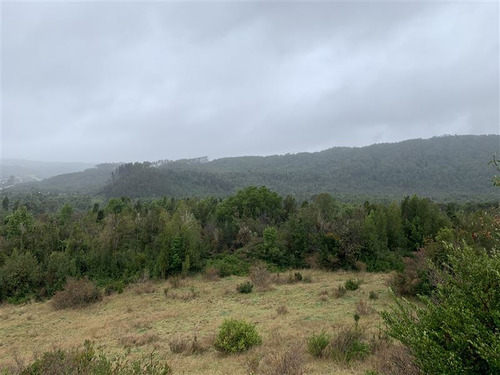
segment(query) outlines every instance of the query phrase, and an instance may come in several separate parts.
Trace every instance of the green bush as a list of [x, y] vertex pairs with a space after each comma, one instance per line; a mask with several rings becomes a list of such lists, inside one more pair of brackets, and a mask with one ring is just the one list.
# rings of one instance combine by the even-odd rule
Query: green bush
[[361, 284], [361, 280], [358, 280], [350, 279], [346, 281], [344, 285], [346, 290], [353, 291], [358, 289]]
[[255, 328], [255, 326], [246, 322], [233, 319], [229, 319], [224, 321], [215, 340], [214, 345], [217, 350], [223, 352], [230, 353], [243, 352], [254, 346], [262, 344], [262, 340]]
[[42, 280], [42, 276], [40, 271], [40, 267], [35, 257], [29, 251], [21, 255], [16, 251], [8, 258], [0, 269], [0, 302], [5, 299], [10, 303], [21, 303], [27, 301], [38, 294]]
[[307, 349], [310, 354], [316, 357], [323, 357], [326, 353], [326, 349], [330, 342], [331, 338], [328, 334], [323, 331], [318, 334], [314, 334], [308, 338], [307, 343]]
[[56, 293], [52, 300], [53, 307], [57, 310], [69, 308], [78, 308], [100, 301], [102, 296], [100, 291], [93, 282], [87, 279], [69, 279], [66, 284], [63, 290]]
[[426, 307], [422, 308], [405, 300], [396, 299], [397, 305], [393, 310], [382, 314], [389, 334], [400, 341], [410, 349], [424, 373], [429, 374], [500, 374], [500, 253], [494, 250], [489, 254], [483, 250], [475, 250], [465, 246], [455, 247], [449, 246], [447, 260], [442, 267], [433, 269], [435, 279], [439, 281], [438, 287], [430, 297], [420, 297]]
[[239, 284], [236, 288], [239, 293], [247, 294], [252, 292], [253, 286], [253, 285], [251, 282], [247, 281], [247, 282]]

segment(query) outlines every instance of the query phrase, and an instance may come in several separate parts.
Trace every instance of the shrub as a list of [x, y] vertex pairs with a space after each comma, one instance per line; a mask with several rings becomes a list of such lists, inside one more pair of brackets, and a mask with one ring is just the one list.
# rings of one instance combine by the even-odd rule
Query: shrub
[[348, 363], [354, 360], [360, 360], [364, 358], [370, 353], [370, 345], [364, 341], [365, 337], [364, 332], [357, 326], [355, 327], [344, 327], [340, 329], [330, 343], [330, 348], [332, 359], [337, 362]]
[[379, 346], [374, 354], [372, 361], [376, 370], [372, 372], [376, 374], [399, 375], [421, 375], [421, 371], [415, 363], [414, 358], [406, 347], [399, 345], [392, 345], [386, 342]]
[[339, 298], [345, 295], [347, 291], [347, 290], [344, 286], [340, 285], [333, 291], [333, 293], [334, 297]]
[[247, 294], [251, 292], [253, 288], [253, 284], [251, 282], [247, 281], [247, 282], [239, 284], [236, 288], [239, 293]]
[[466, 246], [460, 247], [449, 246], [448, 258], [442, 268], [433, 270], [440, 283], [430, 298], [420, 297], [426, 308], [420, 307], [404, 300], [397, 300], [392, 312], [384, 312], [382, 316], [388, 328], [388, 334], [399, 340], [411, 350], [423, 372], [427, 374], [500, 374], [500, 322], [499, 318], [500, 298], [500, 253], [493, 251], [489, 254], [483, 250], [475, 250]]
[[346, 281], [344, 285], [346, 289], [346, 290], [353, 291], [358, 289], [362, 282], [358, 279], [356, 280], [352, 279], [350, 279]]
[[35, 257], [29, 252], [22, 254], [18, 254], [16, 250], [12, 255], [6, 259], [5, 263], [0, 268], [0, 302], [4, 299], [11, 303], [20, 303], [28, 301], [32, 297], [36, 295], [39, 291], [42, 279], [39, 264]]
[[389, 282], [389, 284], [395, 293], [400, 296], [404, 296], [413, 297], [419, 295], [430, 295], [430, 294], [434, 288], [431, 281], [430, 269], [427, 262], [425, 251], [422, 250], [415, 253], [413, 257], [404, 259], [405, 267], [403, 271], [395, 273]]
[[322, 332], [318, 334], [314, 334], [307, 339], [307, 349], [310, 354], [316, 357], [323, 357], [326, 353], [326, 349], [330, 342], [331, 338], [326, 332], [322, 331]]
[[250, 279], [255, 286], [259, 289], [264, 290], [269, 287], [270, 281], [270, 274], [267, 269], [267, 265], [263, 262], [259, 262], [250, 268]]
[[85, 278], [83, 279], [69, 279], [66, 284], [63, 290], [56, 293], [52, 300], [52, 305], [56, 310], [70, 308], [78, 308], [100, 301], [102, 297], [101, 293], [94, 283]]
[[257, 332], [254, 325], [247, 323], [248, 322], [233, 319], [229, 319], [224, 321], [215, 340], [214, 345], [217, 350], [223, 352], [230, 353], [243, 352], [256, 345], [260, 345], [262, 342], [261, 338]]

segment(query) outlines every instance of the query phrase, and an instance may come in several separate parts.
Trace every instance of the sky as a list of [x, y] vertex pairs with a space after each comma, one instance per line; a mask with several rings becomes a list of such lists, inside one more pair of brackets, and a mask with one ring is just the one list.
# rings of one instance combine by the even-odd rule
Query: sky
[[490, 2], [410, 2], [400, 1], [378, 2], [147, 2], [2, 2], [1, 89], [2, 157], [47, 161], [113, 162], [149, 161], [207, 156], [212, 159], [230, 156], [281, 154], [318, 151], [337, 146], [357, 146], [452, 134], [500, 134], [499, 3], [494, 0]]

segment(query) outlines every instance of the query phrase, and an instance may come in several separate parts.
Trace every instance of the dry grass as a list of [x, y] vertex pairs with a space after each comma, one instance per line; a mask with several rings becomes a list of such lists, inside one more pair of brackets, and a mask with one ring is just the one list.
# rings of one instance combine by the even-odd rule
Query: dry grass
[[[358, 275], [354, 273], [334, 273], [315, 271], [313, 283], [301, 283], [275, 285], [273, 289], [259, 293], [241, 294], [235, 292], [235, 287], [247, 278], [231, 276], [215, 283], [206, 281], [202, 276], [184, 279], [184, 285], [175, 289], [175, 293], [188, 295], [193, 287], [198, 293], [195, 299], [165, 298], [163, 290], [172, 287], [168, 281], [155, 283], [147, 282], [127, 288], [123, 294], [114, 294], [82, 310], [52, 310], [50, 302], [28, 304], [20, 306], [0, 305], [0, 369], [16, 368], [16, 361], [27, 363], [36, 355], [57, 347], [64, 349], [81, 346], [84, 340], [89, 339], [108, 354], [121, 356], [127, 349], [138, 358], [153, 351], [170, 364], [176, 374], [246, 374], [249, 360], [254, 356], [261, 372], [272, 354], [278, 370], [281, 358], [286, 358], [293, 345], [303, 345], [311, 334], [343, 325], [353, 325], [352, 317], [358, 301], [368, 299], [370, 291], [377, 291], [379, 298], [370, 302], [371, 308], [379, 311], [386, 308], [391, 301], [385, 285], [390, 275], [384, 274], [365, 274], [363, 288], [346, 294], [342, 299], [330, 299], [324, 303], [318, 301], [318, 294], [323, 290], [331, 290]], [[214, 350], [211, 340], [225, 318], [237, 318], [255, 324], [264, 341], [256, 351], [230, 356], [222, 356]], [[365, 362], [354, 363], [349, 367], [304, 354], [302, 365], [303, 373], [318, 374], [362, 375], [372, 364]], [[195, 355], [177, 354], [171, 352], [170, 343], [176, 338], [185, 338], [190, 343], [195, 335], [202, 350]], [[381, 321], [377, 313], [361, 317], [361, 322], [374, 332]], [[280, 306], [285, 306], [287, 313], [279, 313]]]

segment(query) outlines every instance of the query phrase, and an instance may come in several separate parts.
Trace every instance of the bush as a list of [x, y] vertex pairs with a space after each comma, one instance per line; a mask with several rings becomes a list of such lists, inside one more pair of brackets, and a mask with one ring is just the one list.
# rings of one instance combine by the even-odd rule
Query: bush
[[332, 359], [337, 362], [348, 363], [354, 360], [363, 360], [370, 352], [370, 345], [364, 341], [365, 335], [363, 331], [357, 326], [355, 327], [344, 327], [340, 329], [330, 343], [331, 353]]
[[247, 282], [239, 284], [236, 288], [239, 293], [247, 294], [251, 292], [253, 288], [253, 284], [252, 283], [247, 281]]
[[346, 290], [353, 291], [358, 289], [362, 282], [359, 280], [350, 279], [346, 281], [344, 285], [346, 289]]
[[40, 289], [42, 279], [39, 264], [35, 257], [30, 253], [18, 254], [16, 250], [10, 257], [8, 257], [2, 267], [0, 267], [0, 302], [4, 299], [11, 303], [20, 303], [28, 301], [32, 297], [36, 296]]
[[323, 357], [326, 353], [326, 349], [330, 342], [331, 338], [328, 334], [323, 331], [318, 334], [313, 334], [307, 341], [307, 349], [310, 354], [316, 357]]
[[70, 308], [78, 308], [100, 301], [102, 297], [101, 293], [94, 283], [87, 279], [69, 279], [66, 284], [63, 290], [56, 293], [52, 300], [52, 305], [56, 310]]
[[382, 316], [388, 328], [388, 334], [399, 340], [410, 349], [422, 371], [427, 374], [500, 374], [500, 314], [500, 253], [493, 251], [489, 254], [483, 250], [474, 250], [466, 246], [460, 247], [449, 246], [447, 262], [440, 269], [434, 268], [435, 279], [439, 281], [439, 285], [430, 298], [421, 297], [425, 309], [404, 300], [397, 299], [395, 308], [390, 312], [384, 312]]
[[412, 258], [408, 258], [404, 259], [405, 265], [404, 271], [398, 272], [392, 277], [389, 283], [394, 292], [398, 295], [412, 297], [419, 295], [430, 295], [434, 287], [431, 282], [430, 271], [427, 261], [425, 251], [420, 251], [415, 253]]
[[230, 353], [243, 352], [254, 346], [262, 344], [261, 338], [255, 329], [255, 326], [246, 322], [233, 319], [229, 319], [224, 321], [215, 340], [214, 345], [217, 350], [223, 352]]

